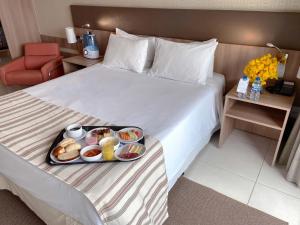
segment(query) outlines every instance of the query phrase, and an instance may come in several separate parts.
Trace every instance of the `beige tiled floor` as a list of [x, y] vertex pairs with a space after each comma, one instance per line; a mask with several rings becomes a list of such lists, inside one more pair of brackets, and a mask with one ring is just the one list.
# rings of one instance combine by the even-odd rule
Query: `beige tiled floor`
[[217, 145], [218, 139], [218, 135], [214, 136], [209, 144], [201, 152], [186, 172], [185, 176], [203, 185], [211, 188], [232, 198], [286, 221], [291, 225], [300, 225], [300, 188], [284, 179], [285, 172], [284, 168], [279, 166], [273, 167], [270, 165], [275, 144], [272, 140], [237, 130], [235, 130], [220, 149]]

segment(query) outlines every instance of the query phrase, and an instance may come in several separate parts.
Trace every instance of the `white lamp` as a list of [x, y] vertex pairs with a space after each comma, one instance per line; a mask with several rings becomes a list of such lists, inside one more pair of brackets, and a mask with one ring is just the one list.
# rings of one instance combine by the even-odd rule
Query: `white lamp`
[[266, 46], [273, 48], [276, 48], [279, 52], [283, 53], [282, 52], [278, 47], [271, 43], [267, 43]]
[[90, 29], [88, 28], [90, 28], [90, 24], [88, 23], [84, 24], [83, 23], [82, 28]]
[[66, 27], [65, 29], [67, 40], [68, 43], [71, 44], [77, 43], [77, 40], [74, 29], [73, 27]]
[[279, 61], [278, 68], [278, 76], [279, 78], [283, 78], [285, 71], [285, 66], [288, 56], [288, 54], [283, 53], [281, 49], [278, 48], [278, 47], [271, 43], [267, 43], [266, 46], [273, 48], [274, 48], [279, 51], [279, 55], [278, 53], [277, 57]]

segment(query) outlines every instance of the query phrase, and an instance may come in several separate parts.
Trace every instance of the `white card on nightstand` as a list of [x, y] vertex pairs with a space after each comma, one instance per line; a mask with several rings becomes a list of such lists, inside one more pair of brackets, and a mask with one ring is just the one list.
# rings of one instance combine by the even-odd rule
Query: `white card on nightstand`
[[248, 78], [244, 76], [244, 77], [241, 78], [238, 84], [237, 91], [239, 93], [241, 93], [246, 94], [249, 82], [249, 79]]

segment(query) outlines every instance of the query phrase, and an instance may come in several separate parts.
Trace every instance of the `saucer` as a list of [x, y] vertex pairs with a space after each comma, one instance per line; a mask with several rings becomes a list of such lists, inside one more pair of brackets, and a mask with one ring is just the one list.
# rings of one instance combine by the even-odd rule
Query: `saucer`
[[87, 132], [87, 131], [83, 129], [82, 135], [81, 136], [76, 138], [70, 137], [68, 135], [66, 131], [63, 135], [63, 138], [72, 138], [76, 140], [80, 140], [84, 138], [86, 136]]

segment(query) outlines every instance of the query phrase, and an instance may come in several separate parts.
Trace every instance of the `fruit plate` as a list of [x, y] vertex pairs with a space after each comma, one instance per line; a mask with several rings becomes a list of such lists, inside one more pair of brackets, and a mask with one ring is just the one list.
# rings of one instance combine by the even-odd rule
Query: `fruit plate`
[[[86, 161], [79, 157], [79, 158], [69, 161], [60, 161], [56, 159], [53, 155], [52, 153], [53, 149], [57, 146], [59, 142], [61, 142], [64, 138], [63, 136], [65, 132], [64, 128], [57, 136], [49, 149], [48, 153], [45, 160], [49, 165], [66, 165], [79, 164], [96, 163], [113, 162], [111, 161], [106, 161], [102, 158], [96, 161], [90, 162]], [[117, 137], [116, 133], [120, 130], [126, 128], [133, 128], [142, 129], [138, 127], [132, 126], [82, 126], [82, 127], [87, 133], [92, 130], [94, 129], [101, 128], [107, 128], [111, 129], [114, 133], [115, 136]], [[87, 146], [86, 142], [84, 137], [83, 139], [76, 141], [81, 144], [82, 148], [81, 149]], [[145, 141], [144, 137], [137, 142], [141, 144], [144, 145]], [[123, 148], [121, 147], [125, 145], [121, 143], [119, 148]], [[117, 158], [115, 161], [119, 161]], [[54, 157], [54, 161], [53, 158], [53, 156]]]
[[117, 132], [117, 136], [120, 140], [121, 143], [126, 143], [124, 144], [131, 143], [137, 142], [143, 138], [143, 130], [139, 128], [135, 127], [127, 127], [122, 129]]

